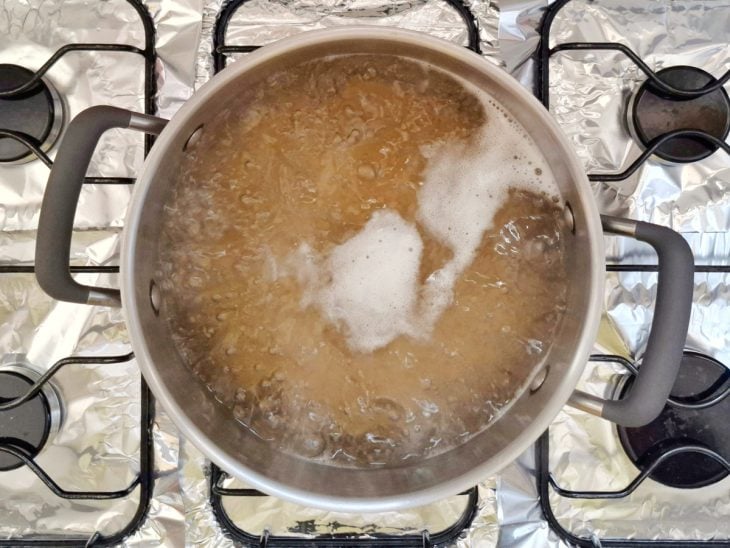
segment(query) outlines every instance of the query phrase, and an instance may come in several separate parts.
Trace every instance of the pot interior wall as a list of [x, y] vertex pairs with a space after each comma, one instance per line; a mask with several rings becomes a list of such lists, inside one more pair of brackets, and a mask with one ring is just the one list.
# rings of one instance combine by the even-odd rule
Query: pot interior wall
[[[582, 176], [556, 137], [554, 128], [535, 116], [536, 103], [526, 105], [524, 99], [490, 76], [484, 60], [469, 54], [470, 61], [454, 59], [445, 46], [443, 51], [415, 43], [380, 37], [376, 39], [348, 38], [307, 45], [242, 70], [235, 65], [221, 74], [241, 73], [226, 85], [215, 90], [217, 77], [203, 89], [206, 101], [189, 103], [165, 130], [148, 160], [139, 192], [146, 192], [139, 216], [139, 229], [133, 247], [133, 270], [124, 282], [125, 290], [132, 288], [144, 340], [134, 340], [135, 350], [144, 344], [151, 363], [141, 364], [146, 375], [156, 377], [156, 394], [173, 417], [182, 413], [188, 423], [187, 434], [226, 470], [242, 478], [266, 477], [269, 491], [296, 489], [315, 497], [379, 498], [397, 496], [433, 488], [469, 473], [487, 475], [515, 457], [515, 447], [524, 448], [536, 438], [565, 402], [583, 367], [583, 356], [576, 356], [576, 348], [586, 348], [584, 326], [586, 315], [598, 313], [591, 308], [596, 255], [590, 249], [601, 237], [591, 232], [596, 220], [587, 217], [586, 200], [592, 199], [587, 187], [578, 192]], [[305, 60], [334, 53], [394, 53], [430, 62], [469, 80], [486, 90], [509, 110], [531, 134], [548, 159], [565, 199], [574, 213], [576, 230], [570, 235], [568, 271], [576, 274], [570, 285], [567, 313], [555, 343], [546, 354], [547, 377], [539, 390], [525, 390], [508, 411], [489, 428], [460, 447], [424, 461], [408, 463], [394, 467], [362, 470], [339, 468], [318, 464], [274, 451], [233, 419], [230, 411], [215, 400], [210, 392], [201, 385], [178, 356], [165, 321], [165, 302], [161, 303], [161, 314], [156, 314], [150, 303], [150, 286], [153, 282], [162, 212], [170, 187], [175, 184], [179, 162], [187, 138], [241, 91], [269, 74]]]

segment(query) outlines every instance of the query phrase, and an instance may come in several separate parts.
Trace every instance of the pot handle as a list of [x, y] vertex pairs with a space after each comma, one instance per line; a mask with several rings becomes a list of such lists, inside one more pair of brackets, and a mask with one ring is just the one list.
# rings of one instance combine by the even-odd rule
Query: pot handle
[[100, 137], [107, 130], [113, 128], [128, 128], [152, 134], [160, 134], [168, 120], [110, 106], [94, 106], [83, 111], [72, 120], [64, 135], [50, 173], [42, 202], [37, 233], [35, 274], [40, 287], [50, 296], [58, 300], [86, 304], [121, 307], [120, 291], [116, 289], [82, 285], [72, 278], [69, 266], [73, 222], [81, 189], [90, 160]]
[[656, 301], [652, 323], [645, 353], [635, 380], [626, 396], [619, 400], [607, 400], [576, 390], [570, 398], [570, 405], [626, 427], [642, 426], [654, 420], [662, 411], [670, 394], [677, 376], [684, 348], [690, 316], [694, 285], [694, 259], [690, 247], [681, 235], [666, 227], [644, 222], [607, 216], [601, 216], [604, 231], [617, 235], [628, 236], [650, 244], [658, 254], [658, 276]]

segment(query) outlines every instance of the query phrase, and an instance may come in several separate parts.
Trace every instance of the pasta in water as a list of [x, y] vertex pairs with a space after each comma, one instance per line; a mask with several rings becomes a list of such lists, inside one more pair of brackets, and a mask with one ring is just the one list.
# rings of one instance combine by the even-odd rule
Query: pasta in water
[[453, 448], [489, 426], [521, 390], [551, 344], [565, 310], [567, 284], [562, 204], [548, 164], [520, 125], [488, 95], [430, 65], [390, 55], [349, 55], [312, 60], [253, 85], [205, 126], [199, 139], [182, 161], [180, 176], [164, 214], [158, 269], [166, 317], [180, 355], [241, 424], [285, 452], [342, 466], [393, 466], [405, 459], [422, 458]]

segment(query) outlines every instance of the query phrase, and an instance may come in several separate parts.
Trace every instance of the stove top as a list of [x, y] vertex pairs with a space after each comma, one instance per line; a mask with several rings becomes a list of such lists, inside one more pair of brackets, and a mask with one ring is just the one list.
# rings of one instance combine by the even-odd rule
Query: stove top
[[[730, 388], [730, 310], [728, 283], [730, 271], [730, 104], [728, 97], [730, 74], [730, 1], [555, 0], [547, 8], [545, 0], [431, 0], [326, 2], [255, 0], [206, 1], [54, 0], [31, 5], [20, 0], [0, 0], [5, 17], [0, 19], [0, 341], [0, 546], [190, 545], [313, 546], [563, 546], [730, 545], [730, 433], [727, 422]], [[533, 449], [501, 473], [462, 494], [412, 511], [357, 516], [299, 507], [265, 495], [230, 478], [179, 436], [163, 410], [157, 408], [135, 364], [120, 311], [51, 301], [37, 286], [33, 274], [35, 233], [40, 202], [58, 138], [68, 120], [90, 105], [108, 104], [169, 117], [214, 73], [264, 44], [306, 30], [356, 23], [399, 26], [429, 33], [465, 46], [512, 73], [542, 101], [562, 126], [586, 167], [601, 212], [655, 222], [677, 229], [690, 243], [696, 256], [695, 297], [683, 368], [662, 416], [646, 427], [624, 429], [567, 407]], [[651, 319], [657, 268], [651, 250], [632, 240], [607, 238], [606, 306], [600, 334], [580, 387], [597, 395], [618, 397], [640, 365]], [[115, 130], [101, 140], [89, 170], [76, 218], [70, 268], [82, 281], [116, 286], [119, 241], [134, 180], [153, 138]]]

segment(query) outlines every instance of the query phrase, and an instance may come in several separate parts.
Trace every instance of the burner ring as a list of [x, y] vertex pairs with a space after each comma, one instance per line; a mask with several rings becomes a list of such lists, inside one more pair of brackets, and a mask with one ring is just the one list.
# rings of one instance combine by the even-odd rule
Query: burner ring
[[[640, 471], [644, 471], [660, 456], [668, 450], [689, 446], [699, 446], [709, 449], [730, 461], [730, 423], [727, 419], [730, 415], [730, 396], [708, 406], [691, 407], [692, 403], [706, 402], [726, 389], [730, 380], [730, 370], [713, 358], [696, 352], [686, 351], [683, 356], [679, 374], [672, 390], [672, 398], [681, 402], [682, 406], [667, 404], [659, 416], [649, 424], [638, 428], [617, 427], [620, 442], [630, 460]], [[704, 487], [720, 481], [729, 475], [728, 469], [709, 456], [694, 452], [686, 452], [669, 457], [648, 476], [653, 480], [670, 487], [689, 489]], [[617, 396], [622, 397], [632, 384], [633, 378], [626, 376], [616, 389]]]
[[[629, 131], [633, 139], [646, 149], [652, 140], [675, 130], [696, 130], [704, 132], [724, 141], [730, 132], [730, 99], [726, 90], [722, 87], [701, 96], [687, 99], [674, 97], [659, 89], [650, 80], [646, 80], [630, 98], [627, 110]], [[658, 158], [675, 163], [689, 163], [704, 159], [719, 149], [717, 145], [696, 137], [676, 137], [660, 145], [654, 153]], [[656, 72], [656, 76], [662, 81], [678, 89], [695, 90], [717, 81], [712, 75], [701, 69], [694, 67], [681, 65], [666, 68]]]
[[[37, 456], [52, 435], [59, 431], [62, 415], [61, 405], [56, 389], [47, 381], [39, 393], [19, 406], [12, 409], [0, 412], [0, 441], [5, 441], [24, 452], [31, 458]], [[23, 395], [42, 375], [18, 357], [0, 366], [0, 403], [4, 403]], [[0, 472], [16, 469], [24, 465], [22, 460], [4, 451], [0, 451]]]
[[[0, 98], [0, 129], [23, 133], [36, 142], [42, 151], [47, 152], [55, 143], [60, 135], [64, 121], [64, 105], [60, 95], [50, 81], [43, 77], [32, 88], [16, 95]], [[8, 136], [0, 136], [0, 164], [22, 164], [33, 160], [37, 157], [27, 146]], [[0, 64], [0, 90], [14, 89], [28, 82], [35, 73], [16, 64]]]

